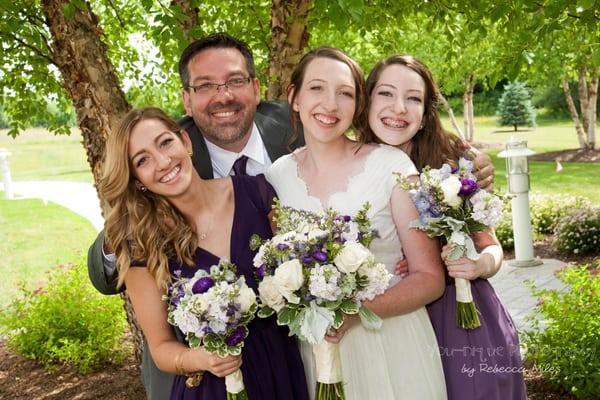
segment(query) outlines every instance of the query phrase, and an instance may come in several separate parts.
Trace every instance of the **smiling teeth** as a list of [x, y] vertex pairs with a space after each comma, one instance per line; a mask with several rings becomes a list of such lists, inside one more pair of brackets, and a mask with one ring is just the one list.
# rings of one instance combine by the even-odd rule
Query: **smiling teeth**
[[229, 111], [227, 112], [217, 112], [213, 114], [214, 116], [219, 117], [226, 117], [233, 116], [235, 113], [235, 111]]
[[333, 124], [337, 122], [337, 118], [333, 117], [329, 117], [322, 115], [318, 114], [320, 115], [315, 115], [315, 119], [316, 119], [322, 123], [327, 124]]
[[389, 118], [382, 118], [382, 123], [387, 126], [394, 128], [403, 128], [409, 126], [408, 122], [400, 120], [397, 120]]
[[161, 183], [166, 183], [170, 181], [176, 177], [179, 172], [180, 172], [181, 168], [179, 166], [175, 168], [174, 168], [170, 173], [162, 177], [160, 180]]

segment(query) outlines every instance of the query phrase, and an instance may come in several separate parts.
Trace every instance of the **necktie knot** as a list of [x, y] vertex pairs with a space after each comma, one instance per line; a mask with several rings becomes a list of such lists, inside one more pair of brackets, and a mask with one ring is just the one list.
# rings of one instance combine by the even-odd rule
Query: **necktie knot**
[[244, 155], [240, 157], [234, 162], [234, 163], [232, 168], [234, 172], [235, 175], [247, 175], [246, 170], [247, 163], [248, 161], [248, 157]]

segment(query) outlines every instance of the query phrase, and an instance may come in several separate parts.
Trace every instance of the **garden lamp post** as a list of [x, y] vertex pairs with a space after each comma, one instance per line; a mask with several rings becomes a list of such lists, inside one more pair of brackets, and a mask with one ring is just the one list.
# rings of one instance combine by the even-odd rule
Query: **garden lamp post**
[[509, 193], [513, 196], [511, 201], [512, 211], [512, 218], [515, 255], [515, 260], [508, 264], [520, 267], [534, 266], [542, 264], [542, 260], [534, 258], [533, 249], [532, 231], [529, 204], [529, 197], [528, 193], [530, 189], [528, 160], [527, 157], [536, 153], [527, 147], [527, 140], [512, 138], [506, 145], [506, 149], [499, 153], [497, 157], [506, 158], [506, 166], [508, 186]]
[[8, 157], [12, 154], [8, 150], [4, 148], [0, 148], [0, 170], [3, 177], [3, 181], [5, 198], [9, 199], [13, 199], [12, 184], [9, 166]]

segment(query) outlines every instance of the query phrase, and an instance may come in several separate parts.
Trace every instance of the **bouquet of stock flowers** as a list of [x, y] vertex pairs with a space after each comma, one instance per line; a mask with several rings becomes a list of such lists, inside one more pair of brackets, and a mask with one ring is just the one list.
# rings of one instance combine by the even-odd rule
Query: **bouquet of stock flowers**
[[[477, 232], [493, 230], [501, 220], [503, 203], [500, 197], [478, 188], [476, 177], [472, 174], [473, 164], [468, 159], [460, 158], [457, 169], [453, 169], [446, 163], [439, 169], [423, 168], [418, 184], [410, 182], [405, 176], [397, 175], [402, 188], [408, 190], [420, 214], [420, 218], [412, 223], [411, 227], [425, 231], [429, 237], [444, 237], [451, 249], [448, 259], [455, 260], [465, 256], [474, 261], [480, 257], [470, 236]], [[455, 278], [457, 303], [456, 314], [457, 326], [466, 329], [473, 329], [480, 326], [478, 312], [472, 298], [470, 282], [465, 279]]]
[[[255, 292], [248, 287], [243, 276], [237, 277], [235, 265], [227, 260], [221, 259], [218, 265], [210, 266], [210, 273], [199, 269], [192, 278], [188, 279], [179, 277], [171, 287], [169, 295], [168, 320], [172, 325], [176, 326], [185, 334], [190, 347], [195, 348], [203, 345], [207, 351], [216, 353], [222, 357], [229, 355], [240, 355], [248, 332], [247, 324], [254, 318], [257, 308], [257, 301]], [[248, 399], [244, 386], [242, 374], [239, 370], [225, 377], [227, 399]], [[186, 382], [189, 387], [198, 386], [201, 380], [201, 375], [190, 376]]]
[[282, 206], [277, 202], [275, 206], [278, 232], [273, 238], [263, 242], [258, 236], [252, 236], [251, 247], [258, 251], [253, 261], [259, 282], [260, 307], [258, 317], [268, 317], [276, 312], [278, 324], [288, 326], [291, 334], [312, 345], [317, 367], [316, 400], [345, 399], [338, 346], [323, 339], [329, 329], [337, 329], [343, 324], [344, 314], [358, 314], [363, 325], [369, 329], [380, 329], [382, 320], [360, 303], [364, 300], [371, 300], [387, 288], [391, 275], [384, 265], [376, 262], [373, 255], [367, 248], [377, 233], [370, 228], [370, 222], [366, 215], [369, 207], [368, 203], [353, 217], [341, 215], [330, 209], [318, 214]]

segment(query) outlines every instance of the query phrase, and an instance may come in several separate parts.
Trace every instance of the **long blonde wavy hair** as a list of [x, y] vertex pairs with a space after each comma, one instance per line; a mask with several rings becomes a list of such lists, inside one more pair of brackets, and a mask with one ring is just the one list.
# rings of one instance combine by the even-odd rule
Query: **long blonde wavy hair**
[[168, 267], [168, 258], [175, 258], [186, 265], [191, 265], [197, 244], [195, 232], [181, 213], [162, 196], [146, 191], [142, 191], [136, 187], [136, 179], [129, 157], [129, 141], [132, 130], [140, 121], [148, 119], [159, 120], [181, 139], [182, 132], [177, 123], [158, 108], [149, 107], [131, 110], [121, 121], [117, 130], [110, 135], [107, 142], [102, 178], [99, 184], [99, 191], [103, 199], [109, 206], [105, 227], [105, 241], [117, 255], [118, 287], [122, 286], [126, 274], [132, 262], [144, 264], [155, 279], [159, 287], [164, 289], [170, 281], [170, 275]]

